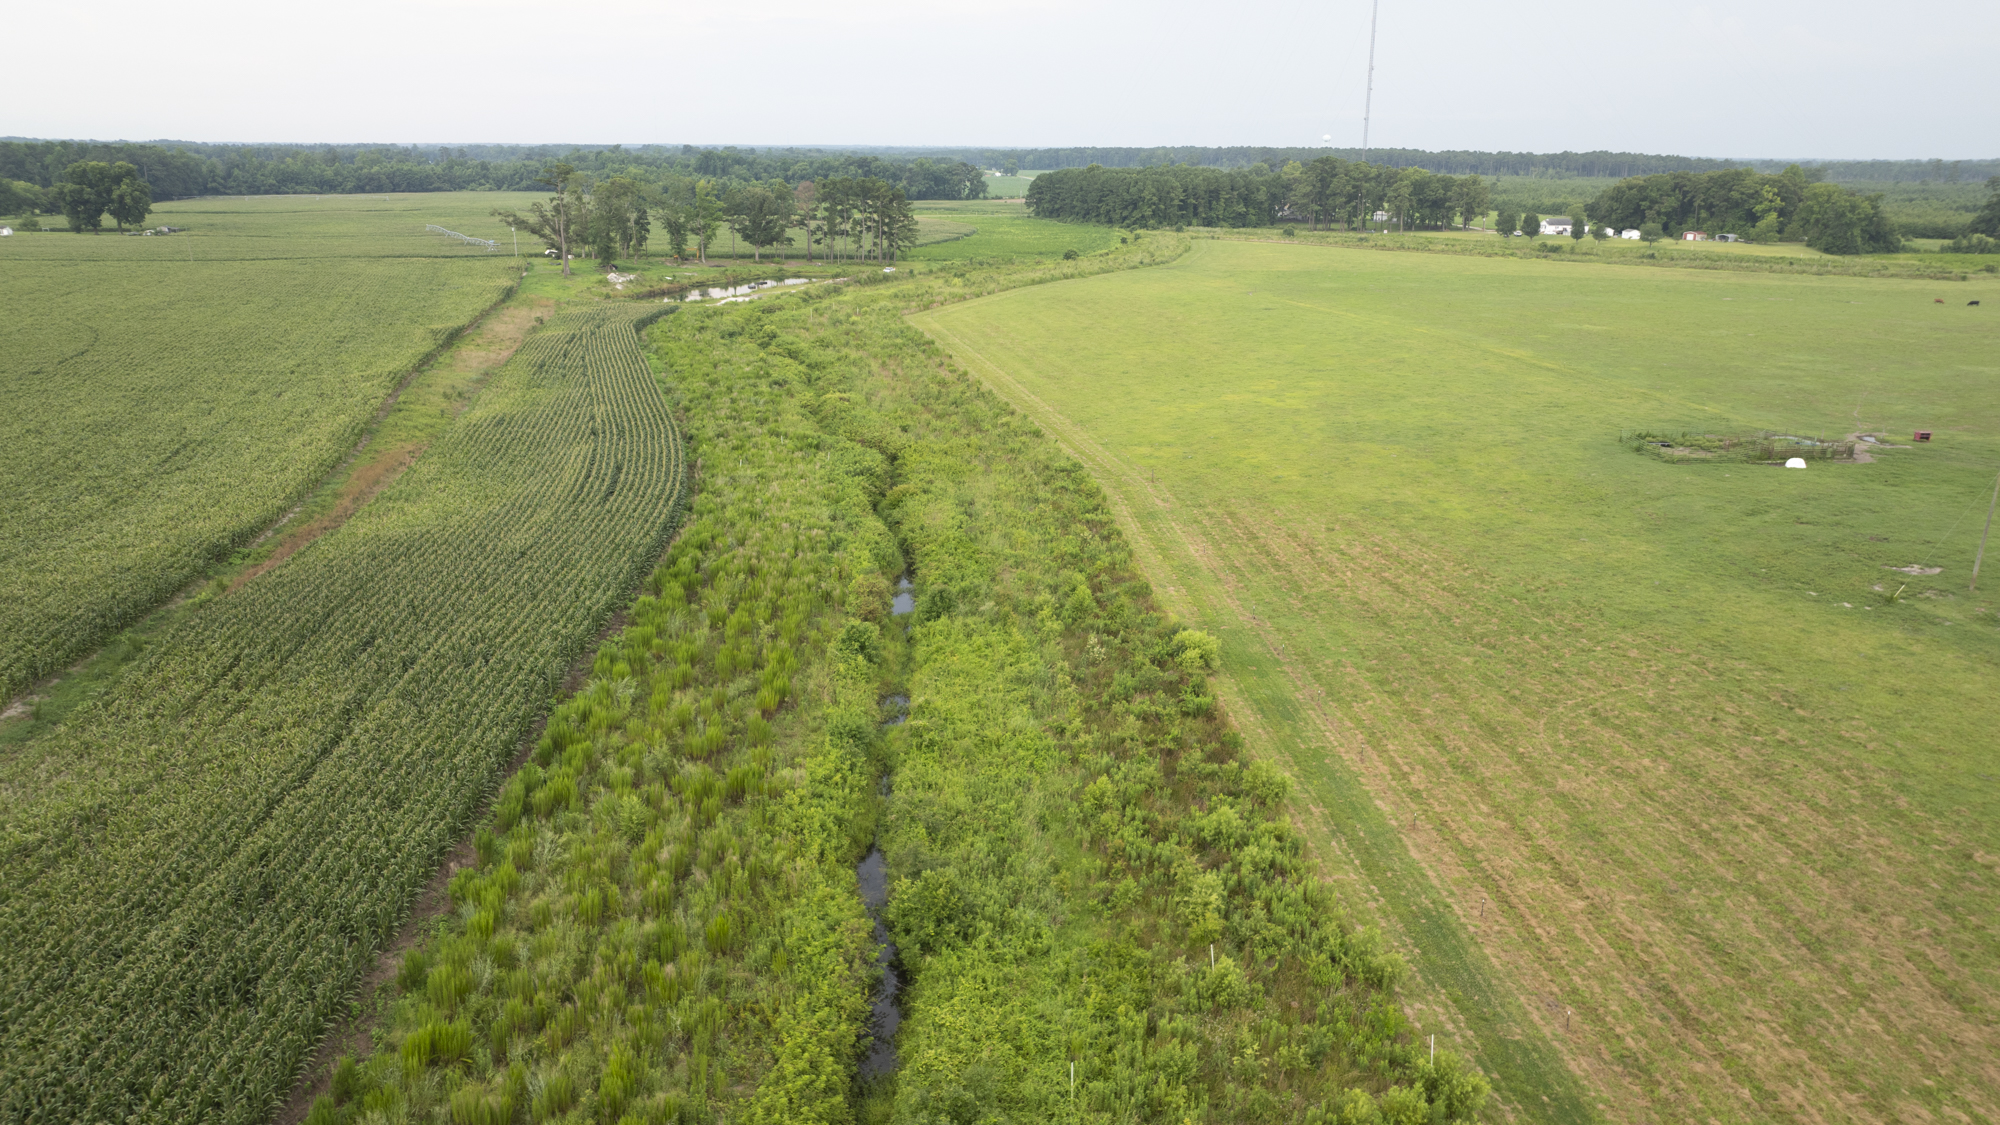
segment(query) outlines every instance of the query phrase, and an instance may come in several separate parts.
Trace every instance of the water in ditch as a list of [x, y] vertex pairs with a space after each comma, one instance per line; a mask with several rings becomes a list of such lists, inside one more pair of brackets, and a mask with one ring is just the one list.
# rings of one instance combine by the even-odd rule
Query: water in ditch
[[[900, 963], [884, 919], [887, 896], [886, 860], [878, 844], [857, 865], [857, 876], [863, 901], [873, 924], [873, 937], [878, 946], [877, 964], [881, 971], [881, 980], [871, 999], [870, 1037], [859, 1068], [859, 1076], [864, 1082], [894, 1072], [899, 1062], [894, 1040], [901, 1018], [899, 995], [903, 981]], [[894, 693], [881, 699], [884, 728], [902, 724], [908, 718], [909, 696]], [[891, 778], [885, 773], [879, 780], [878, 793], [885, 799], [891, 795]], [[909, 586], [906, 577], [901, 585]]]
[[[774, 280], [757, 281], [734, 287], [705, 287], [692, 289], [678, 296], [679, 300], [691, 302], [707, 299], [719, 304], [728, 303], [749, 299], [750, 295], [760, 294], [762, 290], [784, 286], [807, 285], [809, 278], [787, 278], [781, 282]], [[670, 296], [664, 299], [670, 302], [678, 298]]]
[[898, 1000], [901, 985], [900, 966], [883, 917], [887, 894], [885, 859], [879, 847], [872, 848], [856, 869], [864, 903], [873, 922], [873, 937], [880, 947], [876, 961], [882, 972], [880, 983], [871, 999], [870, 1039], [859, 1067], [859, 1077], [865, 1081], [893, 1073], [898, 1066], [898, 1057], [894, 1040], [901, 1018]]

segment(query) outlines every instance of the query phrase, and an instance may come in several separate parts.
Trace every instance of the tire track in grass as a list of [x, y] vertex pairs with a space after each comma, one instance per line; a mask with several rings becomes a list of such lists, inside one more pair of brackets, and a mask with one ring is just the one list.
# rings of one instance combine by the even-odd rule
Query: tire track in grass
[[[1325, 806], [1318, 827], [1364, 874], [1377, 912], [1400, 933], [1425, 988], [1424, 1005], [1473, 1039], [1478, 1064], [1493, 1078], [1496, 1092], [1514, 1115], [1537, 1121], [1596, 1121], [1585, 1094], [1522, 1002], [1495, 984], [1492, 968], [1444, 892], [1444, 880], [1415, 855], [1416, 833], [1397, 826], [1419, 809], [1401, 804], [1392, 786], [1368, 784], [1357, 762], [1387, 773], [1396, 750], [1368, 737], [1363, 726], [1330, 710], [1299, 654], [1286, 654], [1281, 633], [1248, 602], [1247, 570], [1260, 569], [1266, 576], [1289, 572], [1280, 560], [1264, 556], [1251, 565], [1237, 550], [1224, 554], [1212, 549], [1215, 542], [1247, 543], [1241, 527], [1218, 529], [1201, 516], [1184, 516], [1171, 522], [1189, 555], [1216, 575], [1229, 611], [1247, 627], [1276, 668], [1271, 674], [1240, 677], [1245, 684], [1262, 680], [1269, 686], [1246, 694], [1252, 707], [1262, 712], [1272, 748], [1291, 763], [1288, 772]], [[1320, 745], [1300, 731], [1318, 731]]]
[[[1491, 890], [1515, 931], [1487, 945], [1534, 994], [1560, 995], [1596, 1028], [1597, 1051], [1572, 1058], [1646, 1119], [1672, 1105], [1730, 1120], [1895, 1120], [1925, 1112], [1882, 1081], [1900, 1067], [1878, 1065], [1876, 1076], [1843, 1074], [1870, 1044], [1916, 1043], [1918, 1058], [1941, 1062], [1986, 1036], [1949, 997], [1976, 984], [1947, 947], [1921, 936], [1945, 917], [1868, 953], [1872, 988], [1845, 951], [1874, 944], [1842, 920], [1915, 913], [1932, 848], [1877, 833], [1857, 862], [1850, 839], [1871, 805], [1893, 798], [1884, 780], [1834, 757], [1786, 756], [1790, 736], [1755, 705], [1728, 668], [1642, 656], [1633, 639], [1549, 617], [1576, 650], [1611, 649], [1561, 678], [1545, 674], [1575, 651], [1504, 637], [1510, 622], [1485, 608], [1505, 601], [1477, 571], [1404, 541], [1361, 535], [1320, 551], [1291, 526], [1223, 512], [1205, 523], [1210, 540], [1233, 542], [1225, 584], [1261, 577], [1301, 603], [1347, 602], [1393, 613], [1399, 598], [1417, 598], [1415, 623], [1388, 622], [1376, 679], [1355, 668], [1334, 691], [1382, 754], [1362, 770], [1399, 820], [1419, 811], [1444, 830], [1411, 832], [1411, 848], [1466, 909]], [[1715, 745], [1675, 758], [1642, 736], [1696, 707], [1718, 723]], [[1438, 641], [1462, 634], [1491, 649], [1510, 680], [1484, 677]], [[1396, 575], [1438, 574], [1431, 596]], [[1473, 837], [1499, 862], [1489, 865], [1464, 842]], [[1416, 686], [1396, 671], [1406, 662], [1421, 668]], [[1980, 1108], [1976, 1088], [1960, 1104]]]

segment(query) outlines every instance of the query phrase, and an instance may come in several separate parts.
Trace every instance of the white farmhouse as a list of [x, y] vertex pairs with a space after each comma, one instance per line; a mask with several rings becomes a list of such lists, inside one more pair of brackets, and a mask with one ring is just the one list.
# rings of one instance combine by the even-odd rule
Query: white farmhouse
[[1570, 235], [1573, 229], [1572, 220], [1565, 218], [1551, 217], [1540, 220], [1540, 235]]
[[1626, 229], [1618, 232], [1618, 237], [1622, 239], [1633, 240], [1639, 240], [1641, 237], [1641, 232], [1636, 229]]

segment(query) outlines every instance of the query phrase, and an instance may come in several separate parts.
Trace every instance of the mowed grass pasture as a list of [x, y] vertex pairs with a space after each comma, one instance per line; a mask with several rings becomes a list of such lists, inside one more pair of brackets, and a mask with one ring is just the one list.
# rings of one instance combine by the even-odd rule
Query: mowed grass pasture
[[987, 199], [1018, 199], [1024, 197], [1028, 188], [1039, 171], [1022, 170], [1015, 176], [988, 176], [985, 181]]
[[1016, 257], [1059, 258], [1067, 250], [1075, 249], [1079, 255], [1102, 250], [1117, 244], [1118, 232], [1109, 227], [1065, 223], [1031, 217], [1020, 201], [1000, 200], [918, 202], [912, 205], [921, 223], [941, 219], [973, 227], [975, 232], [962, 238], [918, 245], [904, 256], [910, 262], [958, 262]]
[[[2000, 877], [1999, 598], [1966, 586], [2000, 455], [2000, 279], [1953, 282], [1732, 272], [1200, 241], [1174, 265], [1013, 290], [912, 318], [1082, 458], [1111, 493], [1150, 577], [1179, 614], [1224, 639], [1224, 698], [1239, 726], [1292, 773], [1309, 833], [1356, 898], [1373, 903], [1417, 968], [1412, 1014], [1493, 1076], [1504, 1116], [1519, 1120], [1888, 1122], [2000, 1116]], [[1632, 428], [1825, 434], [1935, 432], [1935, 441], [1808, 469], [1661, 463], [1617, 442]]]

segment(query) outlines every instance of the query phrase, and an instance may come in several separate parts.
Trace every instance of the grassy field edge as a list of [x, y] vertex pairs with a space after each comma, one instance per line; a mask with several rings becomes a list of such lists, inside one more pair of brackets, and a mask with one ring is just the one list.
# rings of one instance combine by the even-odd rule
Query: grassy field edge
[[[1303, 791], [1338, 815], [1317, 815], [1306, 836], [1354, 867], [1373, 912], [1402, 939], [1428, 1000], [1446, 1011], [1446, 1021], [1464, 1027], [1476, 1043], [1471, 1056], [1492, 1081], [1498, 1100], [1523, 1113], [1530, 1098], [1544, 1100], [1534, 1119], [1588, 1123], [1599, 1118], [1555, 1047], [1530, 1020], [1523, 1005], [1494, 984], [1497, 972], [1446, 902], [1433, 879], [1403, 846], [1400, 834], [1359, 780], [1342, 767], [1337, 785], [1307, 787], [1293, 762], [1303, 750], [1286, 732], [1302, 721], [1297, 701], [1280, 685], [1252, 681], [1231, 670], [1242, 662], [1226, 658], [1217, 689], [1262, 755], [1281, 763]], [[1145, 482], [1073, 423], [1011, 378], [1004, 370], [927, 315], [920, 312], [907, 318], [978, 373], [989, 388], [1046, 429], [1106, 490], [1120, 524], [1137, 549], [1142, 567], [1170, 607], [1193, 622], [1221, 624], [1221, 607], [1194, 603], [1168, 561], [1173, 552], [1156, 541], [1163, 505], [1146, 491]], [[1224, 627], [1225, 649], [1245, 647]], [[1020, 290], [1011, 290], [978, 299], [995, 301]]]

